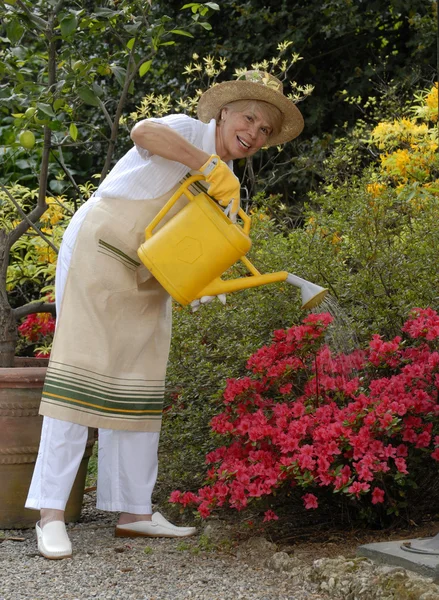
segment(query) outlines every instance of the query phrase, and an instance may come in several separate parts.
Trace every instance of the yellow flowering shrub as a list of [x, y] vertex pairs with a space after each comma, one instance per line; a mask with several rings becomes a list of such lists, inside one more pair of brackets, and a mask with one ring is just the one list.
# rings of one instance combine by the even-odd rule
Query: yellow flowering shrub
[[374, 198], [379, 198], [388, 186], [396, 189], [398, 196], [402, 199], [406, 198], [412, 209], [416, 211], [422, 210], [426, 203], [439, 194], [439, 181], [436, 177], [439, 165], [438, 150], [438, 130], [436, 125], [438, 116], [438, 87], [436, 82], [432, 88], [414, 96], [415, 101], [411, 111], [412, 118], [405, 117], [386, 122], [380, 122], [373, 130], [370, 137], [370, 143], [380, 150], [380, 169], [374, 176], [378, 179], [366, 186], [367, 192]]
[[[64, 232], [74, 211], [73, 203], [65, 196], [59, 195], [46, 197], [47, 209], [35, 225], [39, 232], [31, 228], [14, 244], [11, 250], [10, 261], [7, 272], [7, 291], [11, 292], [17, 287], [27, 286], [31, 298], [32, 294], [31, 288], [37, 286], [38, 290], [49, 291], [53, 288], [57, 257], [57, 252]], [[13, 230], [22, 220], [18, 208], [11, 202], [6, 191], [0, 191], [0, 226], [9, 231]], [[38, 195], [38, 190], [28, 188], [19, 184], [6, 187], [10, 194], [25, 212], [33, 205]]]

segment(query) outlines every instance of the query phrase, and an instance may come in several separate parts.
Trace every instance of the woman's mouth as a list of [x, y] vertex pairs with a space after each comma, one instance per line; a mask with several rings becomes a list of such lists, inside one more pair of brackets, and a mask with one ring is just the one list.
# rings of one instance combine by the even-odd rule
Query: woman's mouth
[[238, 135], [237, 138], [239, 143], [245, 150], [249, 150], [250, 149], [250, 145], [241, 138]]

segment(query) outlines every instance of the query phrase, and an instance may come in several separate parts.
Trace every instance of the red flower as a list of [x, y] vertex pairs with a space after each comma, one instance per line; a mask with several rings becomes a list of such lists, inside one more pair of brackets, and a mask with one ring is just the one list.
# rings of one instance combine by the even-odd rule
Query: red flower
[[302, 496], [306, 510], [307, 509], [317, 509], [318, 507], [318, 501], [317, 497], [313, 494], [312, 493], [308, 493]]
[[373, 490], [372, 495], [372, 504], [374, 504], [383, 503], [384, 501], [385, 494], [384, 490], [381, 489], [377, 487], [376, 486]]
[[268, 510], [264, 513], [264, 517], [263, 521], [266, 522], [274, 520], [278, 520], [279, 518], [272, 510]]

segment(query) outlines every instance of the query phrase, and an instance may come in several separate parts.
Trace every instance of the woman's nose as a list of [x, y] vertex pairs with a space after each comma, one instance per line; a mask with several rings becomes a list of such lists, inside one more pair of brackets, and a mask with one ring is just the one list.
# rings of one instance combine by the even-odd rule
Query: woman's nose
[[254, 123], [251, 123], [249, 129], [249, 133], [253, 139], [256, 138], [257, 134], [258, 128]]

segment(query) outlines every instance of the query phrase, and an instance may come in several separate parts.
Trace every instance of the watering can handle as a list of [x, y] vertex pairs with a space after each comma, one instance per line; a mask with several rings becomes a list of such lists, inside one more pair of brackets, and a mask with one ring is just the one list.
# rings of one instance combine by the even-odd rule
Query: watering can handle
[[[171, 209], [180, 197], [184, 194], [191, 202], [196, 196], [189, 190], [189, 186], [196, 181], [205, 180], [204, 175], [198, 174], [190, 177], [181, 185], [145, 229], [145, 238], [148, 239], [152, 237], [155, 228], [164, 217]], [[248, 236], [251, 225], [251, 219], [241, 208], [238, 212], [238, 216], [242, 219], [243, 223], [242, 229]], [[239, 227], [236, 223], [235, 225]]]

